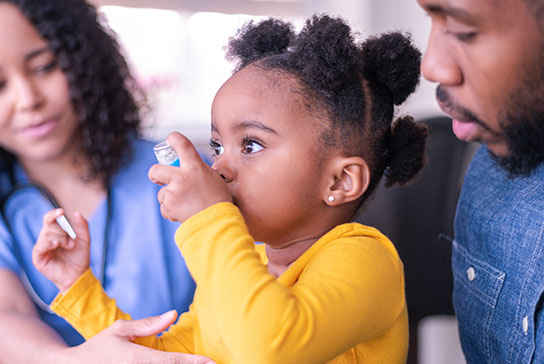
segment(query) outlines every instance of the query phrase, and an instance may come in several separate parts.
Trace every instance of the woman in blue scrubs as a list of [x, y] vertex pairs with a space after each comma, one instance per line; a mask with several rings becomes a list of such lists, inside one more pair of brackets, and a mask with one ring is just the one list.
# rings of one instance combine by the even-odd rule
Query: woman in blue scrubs
[[[162, 218], [156, 198], [158, 188], [147, 179], [147, 170], [155, 162], [151, 143], [139, 138], [141, 96], [114, 39], [106, 25], [99, 23], [96, 9], [82, 0], [0, 0], [0, 197], [2, 201], [2, 216], [0, 223], [0, 349], [2, 360], [12, 363], [60, 363], [65, 352], [71, 352], [70, 362], [82, 362], [66, 347], [82, 343], [82, 339], [66, 322], [48, 311], [48, 305], [57, 293], [55, 286], [34, 269], [31, 259], [31, 252], [42, 224], [42, 216], [52, 207], [41, 188], [45, 189], [53, 200], [64, 209], [69, 221], [78, 210], [88, 218], [92, 237], [91, 267], [111, 297], [136, 319], [160, 314], [172, 309], [184, 312], [192, 300], [194, 284], [173, 241], [177, 225]], [[163, 357], [149, 350], [140, 359], [150, 362]], [[87, 349], [85, 360], [93, 362], [92, 349]], [[127, 351], [127, 358], [136, 355]]]

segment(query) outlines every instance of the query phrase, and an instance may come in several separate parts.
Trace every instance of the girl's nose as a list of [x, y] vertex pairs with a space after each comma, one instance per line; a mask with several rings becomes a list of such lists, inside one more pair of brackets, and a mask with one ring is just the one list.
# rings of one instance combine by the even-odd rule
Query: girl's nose
[[234, 171], [232, 167], [230, 165], [227, 158], [226, 159], [225, 155], [220, 155], [222, 156], [217, 157], [211, 167], [213, 169], [228, 183], [234, 180]]
[[33, 111], [39, 109], [45, 102], [45, 98], [38, 87], [30, 78], [23, 77], [16, 81], [16, 104], [17, 110], [22, 111]]
[[421, 71], [424, 78], [432, 82], [436, 82], [445, 86], [454, 86], [462, 84], [463, 80], [463, 75], [462, 70], [454, 54], [455, 48], [448, 46], [447, 41], [441, 31], [433, 26], [431, 32], [427, 48], [421, 64]]

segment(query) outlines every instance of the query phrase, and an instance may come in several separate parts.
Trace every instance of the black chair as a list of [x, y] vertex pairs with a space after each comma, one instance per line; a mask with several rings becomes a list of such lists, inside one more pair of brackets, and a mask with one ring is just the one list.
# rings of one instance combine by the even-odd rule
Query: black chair
[[458, 140], [451, 131], [451, 120], [446, 117], [437, 117], [420, 121], [428, 126], [430, 131], [426, 149], [427, 164], [416, 182], [409, 186], [385, 189], [382, 182], [378, 187], [372, 198], [355, 216], [354, 220], [377, 228], [390, 238], [395, 245], [404, 264], [405, 271], [406, 295], [410, 324], [410, 349], [408, 363], [417, 363], [417, 327], [419, 320], [428, 315], [453, 314], [452, 301], [451, 244], [448, 239], [438, 238], [442, 235], [453, 237], [453, 223], [456, 205], [463, 177], [470, 159], [475, 150], [475, 146]]

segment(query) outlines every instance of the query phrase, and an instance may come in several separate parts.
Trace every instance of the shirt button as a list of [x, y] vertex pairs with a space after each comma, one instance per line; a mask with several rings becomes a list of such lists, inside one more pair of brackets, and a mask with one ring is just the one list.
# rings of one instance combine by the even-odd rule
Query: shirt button
[[468, 280], [472, 282], [475, 278], [475, 271], [473, 267], [469, 267], [466, 272]]
[[525, 316], [522, 321], [522, 325], [523, 331], [526, 335], [528, 332], [529, 324], [528, 320], [528, 316]]

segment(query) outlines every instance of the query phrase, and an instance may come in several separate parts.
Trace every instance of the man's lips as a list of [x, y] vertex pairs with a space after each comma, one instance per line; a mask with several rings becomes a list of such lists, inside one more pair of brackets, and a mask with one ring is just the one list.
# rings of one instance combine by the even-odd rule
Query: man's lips
[[441, 110], [452, 118], [452, 129], [457, 138], [464, 141], [471, 141], [477, 139], [477, 132], [478, 126], [476, 122], [464, 119], [451, 110], [445, 103], [438, 99], [437, 101]]
[[456, 119], [452, 119], [452, 129], [457, 138], [464, 141], [471, 141], [476, 139], [477, 129], [477, 125], [475, 122], [465, 121], [460, 121]]

